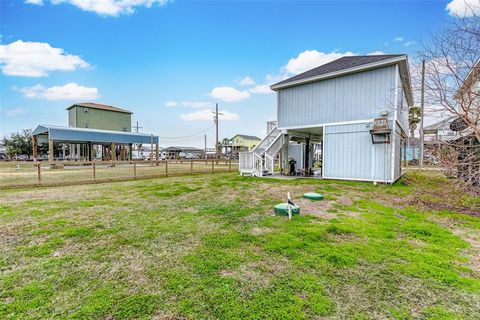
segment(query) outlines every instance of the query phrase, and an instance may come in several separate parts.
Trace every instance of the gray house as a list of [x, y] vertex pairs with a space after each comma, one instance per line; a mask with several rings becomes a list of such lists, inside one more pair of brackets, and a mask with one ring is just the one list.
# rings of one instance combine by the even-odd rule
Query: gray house
[[[277, 163], [282, 174], [313, 175], [324, 178], [386, 182], [393, 183], [401, 176], [401, 152], [408, 130], [408, 108], [413, 102], [407, 55], [372, 55], [344, 57], [313, 69], [273, 85], [271, 89], [277, 92], [277, 124], [251, 152], [240, 154], [240, 172], [260, 176], [276, 174]], [[313, 167], [313, 154], [321, 154], [321, 168]]]

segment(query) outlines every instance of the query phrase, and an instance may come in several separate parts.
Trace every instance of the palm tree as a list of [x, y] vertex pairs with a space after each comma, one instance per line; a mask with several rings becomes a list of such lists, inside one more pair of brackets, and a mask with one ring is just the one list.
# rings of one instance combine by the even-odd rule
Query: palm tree
[[416, 136], [415, 135], [414, 133], [417, 128], [418, 123], [420, 123], [421, 119], [421, 108], [418, 106], [413, 106], [409, 108], [409, 125], [411, 138], [412, 137]]

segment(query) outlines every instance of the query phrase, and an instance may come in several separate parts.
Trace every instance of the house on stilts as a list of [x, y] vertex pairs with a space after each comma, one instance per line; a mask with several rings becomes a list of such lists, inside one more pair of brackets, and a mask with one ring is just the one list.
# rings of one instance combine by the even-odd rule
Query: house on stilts
[[[403, 148], [408, 132], [408, 108], [413, 105], [413, 100], [407, 55], [376, 55], [343, 57], [270, 86], [277, 94], [277, 114], [276, 125], [271, 126], [265, 138], [250, 152], [240, 153], [239, 173], [260, 176], [283, 174], [292, 175], [314, 176], [329, 179], [372, 181], [393, 183], [402, 175], [401, 164]], [[315, 168], [313, 158], [319, 155]]]

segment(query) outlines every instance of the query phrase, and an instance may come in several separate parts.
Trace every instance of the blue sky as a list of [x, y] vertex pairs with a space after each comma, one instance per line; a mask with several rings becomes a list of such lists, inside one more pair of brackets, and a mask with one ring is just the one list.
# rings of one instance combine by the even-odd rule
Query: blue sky
[[[97, 0], [29, 0], [25, 1], [1, 0], [1, 7], [1, 59], [0, 136], [25, 128], [34, 128], [39, 124], [67, 125], [66, 107], [75, 102], [92, 101], [118, 106], [134, 112], [133, 121], [139, 121], [143, 132], [152, 132], [162, 137], [186, 136], [203, 131], [214, 124], [209, 109], [217, 102], [225, 115], [220, 121], [220, 137], [230, 137], [237, 133], [260, 135], [265, 133], [265, 121], [275, 119], [276, 96], [267, 89], [269, 84], [346, 54], [366, 54], [379, 51], [386, 53], [406, 53], [413, 57], [421, 41], [426, 41], [430, 32], [435, 32], [451, 19], [446, 6], [450, 1], [310, 1], [306, 2], [272, 1], [179, 1], [169, 2], [152, 0], [138, 1], [139, 6], [122, 6], [114, 0], [105, 1], [102, 7]], [[161, 145], [203, 145], [203, 135], [185, 139], [161, 139]], [[214, 130], [208, 129], [208, 145], [213, 146]]]

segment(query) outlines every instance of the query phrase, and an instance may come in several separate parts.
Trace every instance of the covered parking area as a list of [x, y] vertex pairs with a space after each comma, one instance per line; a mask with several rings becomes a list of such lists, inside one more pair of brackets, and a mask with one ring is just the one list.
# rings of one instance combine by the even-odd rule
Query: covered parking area
[[[48, 144], [48, 161], [52, 162], [56, 160], [81, 160], [90, 161], [97, 159], [114, 161], [121, 160], [132, 160], [132, 146], [135, 144], [150, 144], [153, 151], [155, 146], [156, 161], [159, 159], [159, 140], [158, 136], [138, 133], [104, 130], [48, 125], [40, 125], [32, 132], [33, 146], [33, 154], [34, 160], [40, 159], [38, 153], [39, 145]], [[61, 152], [57, 147], [57, 157], [55, 154], [55, 144], [62, 144]]]

